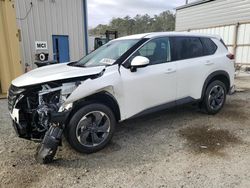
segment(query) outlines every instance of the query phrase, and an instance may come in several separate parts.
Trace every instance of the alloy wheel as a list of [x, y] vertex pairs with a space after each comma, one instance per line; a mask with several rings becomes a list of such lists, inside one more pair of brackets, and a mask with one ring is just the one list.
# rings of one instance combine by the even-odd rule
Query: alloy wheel
[[225, 97], [225, 91], [223, 87], [218, 85], [214, 86], [211, 90], [209, 94], [208, 103], [212, 110], [216, 110], [215, 111], [220, 109], [223, 105]]
[[101, 144], [106, 140], [109, 135], [110, 129], [110, 124], [111, 122], [108, 116], [104, 113], [100, 111], [94, 111], [85, 115], [79, 122], [76, 129], [76, 135], [78, 140], [83, 146], [88, 147], [95, 147]]

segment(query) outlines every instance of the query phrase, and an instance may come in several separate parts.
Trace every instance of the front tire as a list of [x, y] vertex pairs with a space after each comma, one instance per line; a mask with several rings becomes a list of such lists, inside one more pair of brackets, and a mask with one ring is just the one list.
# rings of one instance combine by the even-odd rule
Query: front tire
[[227, 91], [226, 87], [224, 83], [218, 80], [216, 80], [209, 84], [206, 90], [205, 95], [202, 102], [202, 107], [206, 113], [210, 115], [214, 115], [221, 111], [225, 103], [226, 99]]
[[109, 143], [113, 136], [114, 130], [115, 132], [116, 120], [114, 114], [110, 108], [102, 104], [97, 103], [93, 103], [85, 106], [80, 109], [74, 114], [69, 123], [66, 129], [67, 139], [69, 143], [75, 150], [79, 152], [88, 154], [96, 152], [101, 150]]

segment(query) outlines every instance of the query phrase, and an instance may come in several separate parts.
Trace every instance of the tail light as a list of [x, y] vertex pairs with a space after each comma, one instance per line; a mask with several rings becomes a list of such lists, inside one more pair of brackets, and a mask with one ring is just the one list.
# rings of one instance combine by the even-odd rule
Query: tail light
[[230, 60], [234, 60], [235, 58], [234, 54], [230, 54], [232, 53], [228, 54], [227, 56]]

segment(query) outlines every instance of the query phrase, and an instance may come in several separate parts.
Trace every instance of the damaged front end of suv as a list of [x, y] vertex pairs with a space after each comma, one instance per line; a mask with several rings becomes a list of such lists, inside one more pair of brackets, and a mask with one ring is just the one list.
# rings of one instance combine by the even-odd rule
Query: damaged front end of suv
[[127, 40], [118, 40], [112, 41], [84, 57], [80, 60], [76, 62], [56, 64], [35, 69], [13, 80], [8, 95], [9, 110], [14, 127], [19, 137], [30, 140], [41, 142], [37, 149], [36, 158], [39, 163], [48, 163], [52, 161], [56, 153], [58, 146], [60, 146], [62, 141], [62, 136], [64, 133], [67, 140], [74, 149], [82, 153], [93, 153], [101, 150], [109, 143], [112, 138], [115, 128], [116, 123], [121, 120], [120, 105], [124, 103], [122, 99], [122, 89], [120, 69], [120, 64], [127, 59], [131, 52], [146, 41], [139, 42], [141, 39], [129, 39]]
[[13, 125], [19, 137], [30, 140], [36, 141], [41, 143], [37, 150], [36, 159], [41, 163], [48, 163], [52, 161], [55, 154], [59, 145], [60, 145], [65, 123], [70, 113], [72, 106], [71, 104], [64, 106], [65, 102], [68, 97], [81, 83], [77, 78], [77, 81], [73, 81], [66, 83], [61, 83], [56, 81], [34, 86], [18, 87], [11, 85], [8, 96], [8, 107], [13, 120]]

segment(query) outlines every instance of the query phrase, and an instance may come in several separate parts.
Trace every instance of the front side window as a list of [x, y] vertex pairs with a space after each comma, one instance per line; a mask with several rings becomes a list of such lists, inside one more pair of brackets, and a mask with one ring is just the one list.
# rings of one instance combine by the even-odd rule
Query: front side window
[[201, 41], [198, 37], [174, 37], [172, 38], [173, 50], [173, 60], [181, 60], [193, 58], [199, 57], [203, 56], [203, 47]]
[[170, 42], [168, 38], [166, 37], [167, 38], [162, 38], [154, 39], [150, 41], [147, 43], [134, 54], [132, 58], [139, 56], [147, 57], [150, 61], [150, 65], [152, 65], [164, 63], [171, 61], [170, 46]]

